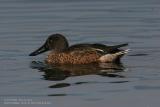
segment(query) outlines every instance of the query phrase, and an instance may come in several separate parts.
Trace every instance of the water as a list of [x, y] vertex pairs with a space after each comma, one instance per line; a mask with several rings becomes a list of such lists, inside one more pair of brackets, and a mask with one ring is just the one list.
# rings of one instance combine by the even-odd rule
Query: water
[[[160, 53], [160, 35], [160, 2], [157, 0], [113, 0], [81, 0], [79, 1], [67, 0], [0, 0], [0, 73], [1, 71], [0, 80], [1, 89], [0, 87], [1, 105], [8, 106], [7, 102], [11, 102], [13, 106], [14, 102], [22, 103], [27, 102], [22, 100], [30, 100], [29, 103], [34, 102], [42, 102], [49, 101], [45, 106], [63, 107], [100, 107], [118, 107], [159, 107], [160, 89], [160, 73], [159, 69]], [[103, 70], [97, 69], [99, 67], [93, 66], [84, 66], [58, 67], [53, 70], [44, 68], [43, 61], [46, 55], [46, 54], [34, 57], [29, 57], [28, 54], [43, 44], [47, 36], [54, 33], [60, 33], [65, 35], [71, 44], [86, 42], [92, 43], [94, 42], [102, 43], [111, 45], [129, 42], [130, 53], [122, 59], [122, 65], [101, 65], [105, 67]], [[37, 104], [36, 106], [44, 106], [43, 104]], [[27, 104], [30, 106], [35, 106], [34, 104]], [[15, 106], [22, 106], [20, 103]], [[68, 72], [61, 72], [63, 71], [70, 71]]]

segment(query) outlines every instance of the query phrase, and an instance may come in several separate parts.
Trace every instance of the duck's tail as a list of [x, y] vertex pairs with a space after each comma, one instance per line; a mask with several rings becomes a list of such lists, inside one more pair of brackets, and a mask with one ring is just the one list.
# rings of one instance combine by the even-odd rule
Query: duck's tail
[[127, 50], [122, 50], [118, 52], [115, 53], [116, 56], [120, 56], [128, 53], [129, 51], [130, 53], [130, 49], [125, 49]]

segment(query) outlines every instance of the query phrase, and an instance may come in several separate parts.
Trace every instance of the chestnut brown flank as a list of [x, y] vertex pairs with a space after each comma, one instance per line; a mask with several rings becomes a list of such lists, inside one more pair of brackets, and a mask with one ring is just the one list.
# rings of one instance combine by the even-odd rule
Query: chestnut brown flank
[[98, 60], [101, 55], [98, 53], [94, 51], [90, 51], [86, 52], [82, 51], [79, 52], [79, 51], [76, 52], [75, 50], [74, 52], [68, 53], [57, 53], [51, 52], [51, 54], [49, 54], [46, 60], [47, 63], [52, 64], [68, 64], [66, 63], [75, 64], [85, 64], [94, 62], [98, 62]]

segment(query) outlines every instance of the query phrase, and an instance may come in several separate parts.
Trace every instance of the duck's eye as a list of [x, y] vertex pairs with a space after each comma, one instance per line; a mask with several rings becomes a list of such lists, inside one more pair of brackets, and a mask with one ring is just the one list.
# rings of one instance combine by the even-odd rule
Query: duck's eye
[[51, 39], [50, 38], [49, 43], [52, 43], [54, 41]]

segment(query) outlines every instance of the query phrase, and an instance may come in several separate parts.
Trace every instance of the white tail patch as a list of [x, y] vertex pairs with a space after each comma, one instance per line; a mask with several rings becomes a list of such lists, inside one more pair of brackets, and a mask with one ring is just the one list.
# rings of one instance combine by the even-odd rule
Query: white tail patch
[[127, 49], [113, 54], [114, 56], [114, 54], [117, 55], [121, 55], [126, 54], [131, 51], [129, 50], [131, 49]]
[[128, 49], [124, 50], [125, 53], [127, 53], [131, 51], [131, 49]]
[[103, 63], [108, 62], [115, 62], [115, 61], [120, 59], [118, 58], [120, 58], [125, 54], [127, 54], [130, 50], [131, 49], [127, 49], [113, 54], [107, 54], [103, 56], [102, 55], [99, 59], [99, 61]]

